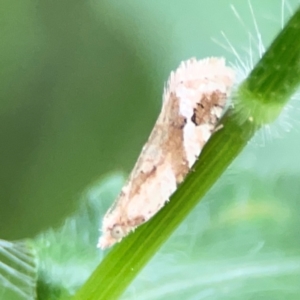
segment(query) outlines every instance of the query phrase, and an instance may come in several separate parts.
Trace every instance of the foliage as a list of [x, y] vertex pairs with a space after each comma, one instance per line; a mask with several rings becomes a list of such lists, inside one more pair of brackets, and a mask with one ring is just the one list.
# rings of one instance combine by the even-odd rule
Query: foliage
[[[4, 299], [68, 299], [76, 293], [76, 299], [115, 299], [122, 294], [122, 299], [163, 299], [168, 298], [252, 299], [297, 299], [299, 293], [300, 265], [298, 232], [299, 222], [298, 184], [300, 172], [296, 163], [299, 135], [295, 130], [279, 139], [265, 142], [261, 148], [256, 143], [263, 133], [272, 138], [274, 126], [268, 134], [269, 123], [279, 116], [279, 129], [287, 129], [281, 112], [287, 108], [286, 103], [299, 84], [299, 45], [296, 37], [299, 31], [299, 10], [290, 24], [284, 28], [269, 50], [234, 94], [233, 105], [222, 120], [223, 126], [208, 143], [193, 171], [161, 212], [107, 254], [95, 249], [101, 217], [121, 187], [124, 178], [118, 173], [112, 173], [85, 189], [100, 173], [104, 174], [118, 165], [131, 166], [141, 144], [155, 118], [155, 110], [149, 99], [159, 97], [162, 78], [153, 75], [148, 65], [167, 71], [186, 55], [195, 54], [193, 47], [172, 49], [170, 41], [164, 38], [166, 54], [159, 47], [155, 55], [146, 50], [155, 48], [156, 35], [169, 30], [153, 4], [140, 2], [133, 7], [120, 3], [117, 7], [112, 4], [89, 2], [90, 7], [77, 0], [69, 7], [59, 3], [29, 4], [25, 0], [16, 27], [26, 23], [24, 30], [32, 34], [22, 41], [23, 31], [18, 31], [19, 52], [12, 54], [8, 51], [15, 41], [12, 35], [4, 36], [6, 48], [0, 53], [2, 58], [16, 56], [11, 59], [3, 59], [2, 120], [11, 130], [1, 132], [6, 146], [2, 153], [3, 195], [0, 210], [0, 235], [10, 240], [36, 236], [32, 241], [10, 242], [0, 241], [0, 297]], [[148, 22], [147, 15], [136, 12], [144, 6], [149, 14], [157, 17], [151, 35], [134, 36]], [[176, 32], [187, 32], [178, 17], [185, 18], [180, 7], [174, 6], [171, 12], [182, 27]], [[188, 31], [176, 44], [201, 48], [197, 42], [188, 44]], [[214, 183], [247, 143], [248, 145], [213, 188]], [[298, 116], [295, 109], [286, 115], [290, 124]], [[187, 3], [188, 19], [198, 12]], [[102, 17], [100, 29], [95, 16], [102, 11], [108, 12]], [[117, 23], [115, 16], [118, 9], [122, 11], [123, 19]], [[11, 90], [10, 83], [16, 86], [20, 77], [20, 89]], [[248, 143], [253, 134], [263, 125], [252, 143]], [[26, 76], [17, 68], [20, 64], [26, 69]], [[43, 27], [35, 27], [42, 15]], [[106, 63], [108, 58], [115, 63], [116, 68]], [[150, 82], [156, 87], [152, 90], [146, 89]], [[208, 192], [201, 205], [195, 205]], [[204, 45], [200, 56], [207, 56]], [[289, 104], [297, 108], [296, 99]], [[50, 224], [57, 228], [45, 230]], [[12, 21], [3, 15], [4, 22]], [[132, 53], [143, 53], [142, 58]], [[91, 7], [95, 15], [90, 18]], [[8, 1], [7, 8], [14, 9]], [[140, 20], [137, 28], [134, 20]], [[95, 31], [101, 38], [95, 38]], [[79, 208], [75, 210], [80, 197]], [[10, 61], [15, 61], [14, 69]]]

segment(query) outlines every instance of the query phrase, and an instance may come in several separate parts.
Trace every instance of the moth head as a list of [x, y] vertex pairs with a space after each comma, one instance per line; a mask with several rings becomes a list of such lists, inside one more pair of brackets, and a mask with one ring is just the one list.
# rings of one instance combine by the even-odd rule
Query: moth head
[[122, 239], [123, 237], [127, 235], [127, 232], [123, 226], [117, 224], [115, 225], [114, 225], [110, 232], [112, 238], [118, 241]]
[[104, 232], [104, 233], [100, 238], [98, 243], [98, 247], [102, 249], [106, 249], [106, 248], [110, 247], [117, 242], [120, 242], [124, 236], [128, 235], [128, 231], [126, 231], [124, 226], [117, 224], [116, 224], [111, 227], [106, 229]]

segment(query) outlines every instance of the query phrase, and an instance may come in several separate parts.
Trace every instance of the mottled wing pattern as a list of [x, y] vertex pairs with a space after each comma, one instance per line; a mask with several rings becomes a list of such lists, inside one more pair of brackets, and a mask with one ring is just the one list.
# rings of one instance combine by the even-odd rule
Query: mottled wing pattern
[[119, 196], [104, 217], [102, 228], [102, 235], [99, 241], [99, 246], [104, 249], [119, 241], [131, 231], [149, 219], [160, 210], [176, 189], [178, 184], [182, 182], [200, 154], [201, 150], [213, 132], [222, 113], [231, 88], [233, 84], [234, 75], [232, 70], [225, 65], [225, 60], [218, 58], [209, 58], [201, 60], [191, 59], [182, 63], [175, 72], [172, 72], [164, 92], [162, 110], [147, 142], [143, 148], [138, 160]]

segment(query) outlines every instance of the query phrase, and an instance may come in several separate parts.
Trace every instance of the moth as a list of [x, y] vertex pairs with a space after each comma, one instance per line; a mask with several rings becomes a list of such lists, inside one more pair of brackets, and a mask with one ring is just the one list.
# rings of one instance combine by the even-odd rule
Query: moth
[[222, 114], [234, 81], [234, 73], [232, 69], [226, 66], [224, 58], [216, 58], [212, 57], [200, 60], [193, 58], [181, 63], [176, 71], [172, 72], [164, 89], [162, 109], [147, 142], [144, 146], [138, 159], [125, 185], [114, 203], [104, 217], [102, 227], [102, 235], [99, 240], [98, 246], [103, 249], [111, 246], [119, 241], [138, 226], [147, 221], [161, 209], [183, 180], [199, 156], [203, 147], [214, 131]]

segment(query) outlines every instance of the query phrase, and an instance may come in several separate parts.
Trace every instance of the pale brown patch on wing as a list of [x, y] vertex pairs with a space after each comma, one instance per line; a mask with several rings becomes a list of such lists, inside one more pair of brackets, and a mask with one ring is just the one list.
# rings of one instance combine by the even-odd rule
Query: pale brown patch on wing
[[214, 127], [218, 121], [220, 116], [216, 116], [218, 115], [214, 113], [211, 113], [214, 108], [218, 108], [223, 109], [227, 98], [226, 94], [216, 91], [209, 95], [205, 94], [197, 105], [197, 106], [198, 107], [194, 108], [194, 113], [192, 117], [192, 122], [197, 126], [201, 125], [202, 124], [212, 124]]
[[[147, 181], [154, 177], [158, 166], [166, 163], [172, 165], [177, 183], [180, 183], [188, 172], [189, 168], [185, 153], [183, 142], [183, 128], [186, 123], [186, 119], [179, 114], [179, 100], [173, 93], [167, 103], [164, 103], [164, 106], [155, 126], [134, 168], [128, 181], [131, 186], [128, 198], [129, 200], [135, 195], [139, 193], [142, 184], [147, 184]], [[154, 144], [156, 148], [152, 148]]]
[[166, 120], [168, 125], [168, 138], [165, 142], [164, 148], [164, 154], [171, 164], [175, 175], [177, 184], [181, 183], [184, 178], [188, 172], [189, 168], [184, 147], [183, 140], [183, 128], [186, 123], [186, 118], [180, 115], [179, 110], [179, 100], [174, 93], [170, 95], [170, 96], [168, 109], [169, 108], [168, 116], [170, 117]]

